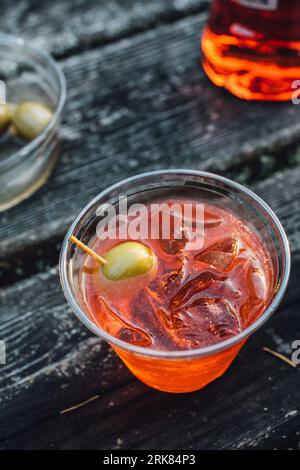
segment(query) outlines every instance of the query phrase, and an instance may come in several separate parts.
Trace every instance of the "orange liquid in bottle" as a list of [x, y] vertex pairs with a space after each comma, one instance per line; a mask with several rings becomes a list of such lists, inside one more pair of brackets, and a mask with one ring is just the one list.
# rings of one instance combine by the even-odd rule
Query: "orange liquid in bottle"
[[295, 82], [300, 79], [300, 0], [213, 0], [210, 18], [202, 36], [203, 65], [207, 74], [215, 85], [225, 87], [238, 97], [248, 100], [265, 100], [278, 101], [291, 100], [296, 88]]
[[[91, 319], [112, 336], [131, 344], [164, 352], [190, 350], [215, 344], [236, 335], [256, 320], [265, 309], [273, 292], [272, 284], [273, 274], [268, 254], [257, 236], [243, 222], [230, 212], [211, 204], [204, 203], [204, 245], [200, 251], [186, 250], [186, 238], [154, 239], [146, 238], [139, 241], [151, 248], [158, 260], [154, 268], [146, 274], [120, 281], [110, 281], [105, 278], [99, 265], [91, 258], [87, 257], [81, 273], [85, 302]], [[158, 389], [174, 392], [189, 391], [201, 388], [226, 370], [243, 344], [239, 344], [212, 356], [202, 358], [170, 360], [144, 356], [112, 346], [135, 375], [148, 384]], [[122, 241], [109, 239], [102, 241], [97, 240], [90, 242], [90, 247], [104, 256], [106, 251]], [[160, 201], [169, 205], [196, 202], [173, 198]], [[141, 221], [141, 225], [150, 220], [148, 212], [147, 220]]]

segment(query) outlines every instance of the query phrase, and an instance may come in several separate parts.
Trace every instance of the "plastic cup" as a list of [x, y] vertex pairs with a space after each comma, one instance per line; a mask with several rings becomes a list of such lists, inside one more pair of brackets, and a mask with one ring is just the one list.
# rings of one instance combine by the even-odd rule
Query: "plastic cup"
[[[247, 339], [265, 323], [276, 310], [284, 294], [288, 282], [290, 270], [290, 253], [288, 240], [281, 224], [271, 209], [254, 193], [241, 185], [226, 178], [205, 172], [184, 170], [166, 170], [145, 173], [122, 181], [103, 191], [85, 207], [68, 230], [62, 246], [60, 261], [61, 282], [66, 297], [72, 309], [77, 316], [94, 334], [107, 341], [135, 376], [148, 385], [159, 390], [176, 393], [189, 392], [200, 389], [223, 374], [228, 368]], [[95, 234], [95, 228], [100, 219], [95, 212], [100, 204], [109, 203], [116, 204], [120, 194], [126, 194], [130, 200], [142, 202], [149, 197], [176, 191], [181, 192], [186, 190], [206, 200], [232, 212], [243, 220], [259, 237], [268, 252], [273, 265], [274, 283], [267, 307], [259, 317], [248, 327], [238, 334], [214, 345], [197, 349], [165, 352], [131, 344], [114, 337], [93, 322], [84, 300], [80, 280], [80, 268], [87, 255], [69, 242], [69, 236], [74, 235], [87, 245]]]

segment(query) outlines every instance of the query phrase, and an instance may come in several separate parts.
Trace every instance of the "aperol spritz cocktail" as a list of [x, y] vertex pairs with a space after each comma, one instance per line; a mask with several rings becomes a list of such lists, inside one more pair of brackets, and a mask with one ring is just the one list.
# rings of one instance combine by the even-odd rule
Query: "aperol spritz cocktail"
[[[276, 234], [272, 232], [273, 218], [263, 219], [264, 207], [259, 208], [248, 193], [238, 198], [222, 187], [225, 179], [216, 180], [217, 186], [212, 176], [198, 176], [201, 184], [197, 187], [195, 174], [188, 185], [180, 184], [182, 174], [173, 173], [179, 184], [168, 186], [168, 178], [164, 184], [154, 172], [154, 188], [140, 190], [128, 198], [135, 204], [143, 204], [146, 210], [130, 216], [130, 221], [137, 226], [150, 228], [138, 241], [148, 247], [154, 255], [155, 261], [151, 269], [141, 275], [115, 281], [106, 278], [98, 263], [91, 257], [71, 249], [72, 263], [71, 283], [76, 292], [77, 300], [84, 311], [84, 322], [96, 332], [104, 336], [133, 373], [147, 384], [158, 389], [173, 392], [183, 392], [199, 389], [225, 372], [255, 326], [264, 320], [264, 315], [274, 300], [284, 287], [281, 275], [289, 270], [286, 260], [284, 267], [276, 246]], [[103, 256], [116, 245], [132, 239], [127, 233], [102, 239], [97, 235], [96, 217], [92, 225], [85, 226], [84, 230], [77, 224], [71, 228], [72, 233], [79, 233], [91, 249]], [[182, 213], [187, 205], [194, 207], [199, 204], [204, 207], [201, 213], [203, 232], [200, 246], [191, 246], [191, 238], [184, 224], [180, 225], [176, 221], [177, 215], [173, 208]], [[159, 226], [155, 239], [150, 225], [158, 225], [151, 210], [153, 203], [158, 204], [169, 214], [170, 234], [167, 239]], [[192, 212], [189, 228], [198, 225], [194, 219], [197, 211]], [[288, 248], [286, 244], [283, 255], [288, 261]], [[85, 224], [91, 218], [84, 215]], [[117, 226], [122, 222], [117, 214]]]
[[[97, 262], [88, 256], [82, 267], [82, 286], [87, 305], [94, 322], [116, 338], [138, 346], [147, 347], [162, 351], [177, 351], [209, 346], [237, 334], [254, 321], [266, 307], [273, 292], [273, 276], [272, 265], [267, 252], [258, 237], [239, 219], [231, 213], [205, 202], [204, 222], [205, 226], [204, 247], [199, 251], [185, 249], [186, 237], [154, 240], [149, 238], [139, 240], [151, 249], [156, 256], [157, 261], [152, 270], [140, 276], [114, 281], [106, 279]], [[119, 239], [101, 241], [97, 238], [88, 245], [96, 252], [104, 255], [112, 247], [124, 241]], [[160, 199], [161, 203], [171, 207], [175, 204], [191, 204], [192, 200]], [[140, 219], [141, 224], [148, 223], [143, 218], [152, 216], [144, 214]]]

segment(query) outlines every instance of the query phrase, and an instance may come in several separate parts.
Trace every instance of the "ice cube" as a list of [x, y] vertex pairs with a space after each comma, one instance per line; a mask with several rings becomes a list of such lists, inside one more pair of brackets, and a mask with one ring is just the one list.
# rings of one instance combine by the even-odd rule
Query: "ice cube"
[[249, 298], [240, 308], [240, 317], [244, 327], [246, 327], [253, 323], [259, 315], [261, 311], [264, 304], [262, 300], [257, 297], [249, 297]]
[[249, 268], [247, 274], [247, 283], [250, 294], [252, 296], [259, 297], [257, 298], [262, 299], [266, 298], [267, 294], [267, 285], [266, 278], [262, 270], [258, 268], [250, 267]]
[[171, 224], [169, 237], [165, 238], [160, 238], [159, 242], [160, 242], [161, 247], [166, 254], [171, 255], [179, 254], [184, 248], [188, 240], [188, 239], [182, 226], [175, 227]]
[[152, 281], [147, 287], [147, 291], [152, 298], [156, 298], [160, 303], [165, 303], [166, 299], [170, 298], [175, 295], [179, 288], [183, 277], [183, 272], [181, 267], [176, 270], [166, 272]]
[[222, 222], [222, 219], [217, 217], [213, 214], [212, 215], [209, 211], [205, 210], [204, 215], [204, 225], [205, 229], [210, 229], [218, 227]]
[[178, 333], [181, 338], [190, 339], [196, 339], [199, 343], [216, 342], [225, 337], [228, 337], [237, 334], [241, 330], [238, 318], [233, 309], [226, 300], [219, 298], [206, 298], [205, 297], [196, 300], [187, 308], [181, 312], [182, 325]]
[[105, 330], [110, 334], [117, 338], [132, 344], [146, 347], [151, 345], [152, 341], [150, 335], [135, 326], [130, 324], [129, 319], [123, 319], [118, 312], [109, 307], [105, 300], [101, 296], [97, 296], [94, 300], [96, 301], [97, 305], [97, 323]]
[[208, 331], [214, 335], [219, 337], [230, 336], [236, 334], [240, 331], [240, 326], [238, 317], [237, 317], [227, 301], [223, 299], [213, 299], [213, 303], [211, 298], [206, 306], [207, 312], [210, 318], [209, 322]]
[[171, 300], [169, 306], [170, 309], [177, 309], [183, 307], [193, 300], [193, 296], [209, 288], [212, 284], [214, 280], [219, 280], [221, 281], [226, 279], [225, 277], [221, 277], [209, 271], [205, 271], [185, 283]]
[[167, 315], [163, 315], [163, 310], [159, 303], [159, 299], [151, 296], [148, 291], [141, 290], [134, 298], [131, 304], [132, 317], [132, 321], [139, 326], [139, 330], [146, 332], [152, 338], [152, 346], [157, 349], [166, 350], [171, 350], [176, 349], [176, 343], [172, 338], [172, 332], [171, 334], [172, 325], [168, 323], [168, 316], [167, 312], [164, 312]]
[[160, 242], [161, 247], [165, 253], [169, 254], [170, 255], [174, 255], [180, 253], [184, 248], [186, 244], [186, 238], [182, 239], [161, 239]]
[[229, 268], [238, 251], [238, 241], [231, 237], [229, 237], [214, 244], [198, 254], [195, 257], [196, 260], [201, 261], [214, 267], [221, 270], [225, 270]]
[[152, 342], [151, 336], [144, 332], [135, 328], [136, 329], [130, 328], [125, 328], [125, 327], [120, 329], [118, 333], [116, 335], [117, 338], [121, 340], [137, 346], [146, 347], [147, 347], [151, 346]]

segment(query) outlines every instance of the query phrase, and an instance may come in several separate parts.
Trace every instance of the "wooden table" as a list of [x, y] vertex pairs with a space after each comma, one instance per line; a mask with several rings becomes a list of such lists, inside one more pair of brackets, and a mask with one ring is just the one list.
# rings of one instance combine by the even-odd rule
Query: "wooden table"
[[[120, 0], [95, 2], [90, 0], [39, 2], [28, 0], [14, 3], [2, 0], [0, 23], [1, 30], [20, 35], [49, 50], [60, 61], [67, 79], [68, 99], [62, 131], [63, 139], [61, 158], [47, 184], [32, 197], [18, 206], [0, 215], [0, 259], [1, 275], [0, 338], [7, 343], [7, 365], [0, 365], [1, 449], [287, 449], [300, 447], [300, 371], [262, 351], [262, 346], [268, 346], [290, 357], [292, 341], [300, 338], [299, 300], [300, 251], [300, 107], [290, 104], [246, 103], [213, 86], [204, 75], [199, 63], [200, 32], [207, 18], [207, 0]], [[291, 281], [285, 300], [276, 314], [245, 346], [226, 375], [201, 391], [186, 395], [171, 395], [151, 390], [135, 379], [108, 347], [77, 321], [65, 301], [59, 283], [57, 268], [59, 246], [68, 225], [87, 202], [104, 188], [125, 177], [147, 170], [180, 167], [215, 171], [247, 184], [268, 202], [283, 222], [291, 242], [293, 265]], [[100, 397], [66, 414], [59, 414], [63, 410], [85, 401], [96, 395]]]

